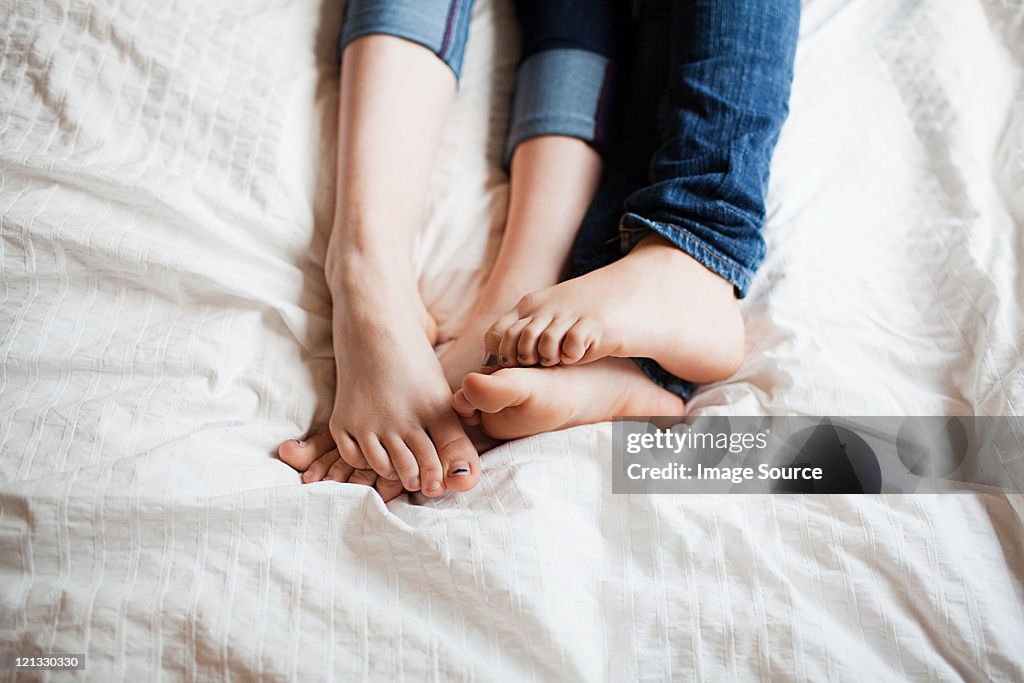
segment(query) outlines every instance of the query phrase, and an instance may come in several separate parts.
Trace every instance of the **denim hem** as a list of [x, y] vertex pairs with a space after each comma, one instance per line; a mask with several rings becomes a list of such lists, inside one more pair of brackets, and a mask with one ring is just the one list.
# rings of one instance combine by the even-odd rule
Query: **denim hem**
[[688, 401], [697, 387], [696, 384], [679, 378], [663, 369], [657, 362], [649, 358], [630, 358], [650, 380], [662, 388], [681, 397], [684, 401]]
[[572, 115], [554, 116], [538, 116], [518, 121], [509, 129], [504, 160], [506, 167], [510, 164], [512, 154], [518, 145], [530, 139], [547, 135], [557, 135], [579, 139], [589, 144], [594, 145], [594, 118]]
[[576, 48], [557, 48], [544, 50], [533, 54], [523, 61], [518, 68], [511, 123], [503, 158], [504, 166], [508, 167], [516, 146], [530, 138], [548, 135], [559, 135], [581, 139], [599, 149], [601, 140], [605, 135], [611, 61], [600, 54]]
[[733, 284], [738, 298], [745, 298], [754, 276], [754, 271], [741, 265], [712, 247], [685, 228], [676, 224], [653, 221], [633, 213], [626, 213], [621, 219], [619, 228], [622, 252], [626, 253], [651, 232], [656, 232], [687, 253], [704, 266]]
[[451, 69], [457, 81], [460, 77], [465, 45], [465, 29], [472, 3], [461, 0], [438, 2], [419, 4], [422, 0], [409, 0], [403, 3], [383, 7], [372, 4], [366, 7], [346, 7], [341, 36], [338, 41], [337, 58], [339, 63], [346, 46], [355, 39], [371, 35], [388, 35], [410, 41], [430, 50]]
[[[431, 44], [429, 38], [425, 38], [409, 35], [394, 29], [368, 28], [364, 30], [353, 31], [352, 34], [345, 34], [342, 39], [339, 39], [337, 51], [338, 57], [338, 63], [340, 64], [342, 54], [347, 44], [356, 39], [370, 35], [387, 35], [409, 41], [417, 44], [432, 51], [437, 57], [437, 51]], [[440, 59], [453, 73], [457, 82], [460, 78], [460, 72], [453, 64], [446, 60]]]

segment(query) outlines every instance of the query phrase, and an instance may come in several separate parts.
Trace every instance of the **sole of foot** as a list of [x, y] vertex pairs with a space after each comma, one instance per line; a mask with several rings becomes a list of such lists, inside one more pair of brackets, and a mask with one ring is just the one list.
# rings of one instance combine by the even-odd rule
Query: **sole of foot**
[[656, 385], [630, 359], [606, 358], [585, 365], [544, 368], [505, 368], [490, 374], [474, 373], [466, 376], [461, 389], [453, 396], [453, 405], [461, 417], [478, 420], [487, 434], [496, 439], [515, 439], [564, 428], [607, 421], [617, 416], [683, 415], [685, 405], [681, 398]]

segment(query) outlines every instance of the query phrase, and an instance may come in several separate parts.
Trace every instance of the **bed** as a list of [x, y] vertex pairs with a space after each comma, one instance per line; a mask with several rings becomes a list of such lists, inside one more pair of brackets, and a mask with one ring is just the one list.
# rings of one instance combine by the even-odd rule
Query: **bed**
[[[342, 4], [331, 0], [182, 0], [173, 3], [37, 0], [0, 6], [0, 651], [85, 654], [84, 676], [93, 680], [621, 681], [626, 680], [1024, 680], [1024, 515], [1019, 495], [886, 496], [632, 496], [611, 494], [611, 424], [582, 427], [507, 443], [486, 454], [478, 488], [434, 501], [404, 495], [386, 505], [368, 488], [327, 482], [307, 486], [273, 454], [276, 442], [325, 425], [333, 390], [328, 297], [321, 262], [332, 213], [333, 128], [337, 94], [334, 54]], [[701, 414], [1021, 415], [1024, 405], [1024, 4], [1011, 0], [806, 0], [791, 109], [773, 168], [766, 233], [770, 254], [742, 308], [748, 325], [747, 359], [734, 378], [701, 389], [689, 406]], [[433, 183], [430, 216], [415, 245], [421, 288], [445, 335], [457, 333], [499, 238], [508, 182], [499, 165], [517, 44], [509, 1], [477, 0], [463, 78]]]

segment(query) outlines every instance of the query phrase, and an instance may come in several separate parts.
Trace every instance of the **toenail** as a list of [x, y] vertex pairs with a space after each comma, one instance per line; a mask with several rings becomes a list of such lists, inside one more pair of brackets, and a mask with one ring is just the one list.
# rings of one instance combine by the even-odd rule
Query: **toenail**
[[420, 481], [418, 477], [413, 477], [409, 483], [409, 488], [412, 490], [416, 490], [420, 488]]
[[290, 439], [299, 446], [304, 446], [304, 442], [298, 439]]
[[527, 356], [524, 354], [518, 354], [517, 356], [518, 360], [526, 362], [525, 361], [527, 360]]
[[506, 356], [501, 356], [499, 360], [500, 360], [500, 364], [504, 366], [508, 364], [508, 360]]
[[497, 359], [494, 353], [488, 353], [485, 358], [483, 362], [482, 367], [492, 367], [496, 362]]
[[432, 492], [440, 489], [440, 483], [435, 481], [428, 484], [425, 490], [428, 492]]
[[458, 462], [453, 465], [449, 472], [450, 476], [468, 476], [470, 473], [469, 465], [465, 462]]

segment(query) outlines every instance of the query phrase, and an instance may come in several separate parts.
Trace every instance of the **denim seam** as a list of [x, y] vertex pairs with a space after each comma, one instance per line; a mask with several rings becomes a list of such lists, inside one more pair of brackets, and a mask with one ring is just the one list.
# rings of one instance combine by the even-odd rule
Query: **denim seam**
[[345, 36], [345, 40], [339, 52], [343, 51], [345, 46], [356, 39], [371, 35], [385, 35], [394, 37], [414, 43], [429, 50], [452, 71], [457, 83], [461, 77], [460, 72], [455, 65], [445, 59], [442, 59], [433, 45], [428, 42], [429, 39], [419, 35], [412, 35], [406, 32], [399, 32], [399, 30], [390, 28], [384, 29], [375, 27], [373, 28], [363, 29], [357, 30], [352, 33]]
[[[389, 35], [397, 35], [390, 32], [398, 30], [409, 29], [412, 24], [417, 27], [428, 26], [436, 22], [437, 17], [429, 12], [410, 11], [402, 18], [412, 20], [400, 26], [381, 20], [382, 15], [378, 8], [368, 8], [364, 7], [345, 16], [345, 26], [362, 21], [366, 21], [365, 17], [369, 17], [373, 27], [368, 32], [366, 27], [359, 27], [362, 32], [379, 33], [388, 32]], [[434, 39], [442, 40], [444, 35], [439, 35]], [[422, 35], [423, 31], [418, 33]]]
[[450, 0], [442, 41], [438, 54], [446, 63], [450, 57], [450, 51], [452, 47], [452, 41], [453, 25], [457, 20], [456, 14], [458, 11], [460, 0]]
[[[410, 11], [406, 17], [414, 21], [399, 26], [382, 20], [379, 10], [372, 8], [363, 8], [346, 15], [339, 40], [338, 58], [340, 63], [341, 54], [346, 46], [356, 39], [370, 35], [386, 35], [403, 39], [421, 46], [433, 52], [454, 74], [458, 82], [461, 70], [449, 60], [450, 55], [441, 54], [445, 34], [432, 36], [422, 28], [436, 22], [436, 16], [429, 13]], [[364, 25], [359, 24], [369, 21]]]
[[662, 388], [679, 396], [685, 401], [689, 401], [695, 390], [697, 383], [686, 380], [670, 373], [654, 360], [646, 357], [632, 357], [631, 359], [650, 380]]
[[594, 114], [594, 131], [593, 135], [595, 141], [601, 140], [606, 122], [608, 103], [612, 86], [613, 76], [615, 65], [615, 61], [609, 60], [606, 64], [602, 80], [602, 84], [597, 103], [596, 110]]
[[[693, 233], [678, 225], [651, 220], [630, 212], [623, 217], [623, 221], [630, 216], [651, 226], [662, 228], [673, 233], [681, 241], [692, 249], [698, 249], [719, 264], [719, 268], [712, 268], [718, 273], [724, 276], [745, 295], [754, 274], [733, 261], [727, 257], [718, 253], [705, 244]], [[625, 225], [620, 221], [620, 231], [628, 233], [637, 233], [653, 230], [653, 227], [630, 227]], [[683, 249], [702, 262], [710, 266], [688, 249]], [[628, 246], [629, 250], [634, 246], [637, 240]]]
[[[557, 135], [579, 139], [597, 148], [601, 119], [608, 94], [609, 69], [612, 63], [607, 57], [589, 50], [577, 48], [555, 48], [537, 51], [521, 61], [517, 69], [512, 124], [507, 134], [503, 162], [507, 169], [516, 146], [527, 140], [547, 135]], [[535, 115], [538, 104], [534, 104], [535, 113], [524, 118], [519, 118], [519, 100], [523, 92], [549, 96], [558, 92], [551, 89], [559, 84], [551, 82], [551, 68], [560, 66], [569, 74], [582, 67], [587, 76], [586, 83], [591, 83], [588, 70], [600, 67], [600, 81], [593, 80], [594, 90], [580, 101], [570, 101], [563, 98], [550, 102], [546, 112], [544, 105], [540, 104], [541, 114]], [[594, 100], [592, 108], [582, 103], [589, 103], [591, 94]]]
[[585, 125], [593, 130], [595, 121], [594, 118], [582, 115], [567, 114], [556, 116], [539, 116], [522, 119], [516, 123], [515, 128], [516, 130], [533, 128], [539, 126], [550, 127], [552, 123], [563, 123], [568, 121]]
[[567, 114], [557, 116], [535, 117], [519, 121], [508, 131], [504, 155], [504, 164], [507, 168], [511, 162], [512, 155], [516, 147], [530, 139], [543, 136], [556, 135], [578, 139], [594, 146], [594, 120], [585, 116]]

